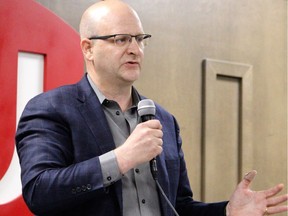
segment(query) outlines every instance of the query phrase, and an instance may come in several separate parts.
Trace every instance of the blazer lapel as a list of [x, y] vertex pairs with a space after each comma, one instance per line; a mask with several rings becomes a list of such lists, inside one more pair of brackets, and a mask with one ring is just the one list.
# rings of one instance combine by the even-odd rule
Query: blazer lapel
[[[90, 129], [95, 138], [95, 143], [100, 149], [103, 154], [112, 150], [115, 149], [115, 145], [112, 134], [109, 127], [105, 114], [97, 97], [95, 93], [89, 83], [87, 79], [86, 74], [78, 84], [78, 99], [80, 102], [78, 107], [80, 112]], [[116, 192], [117, 198], [121, 211], [121, 213], [123, 208], [122, 201], [122, 182], [118, 180], [113, 186]]]
[[103, 154], [116, 148], [115, 146], [112, 134], [111, 132], [103, 110], [99, 101], [97, 97], [89, 83], [86, 76], [78, 83], [78, 100], [80, 101], [79, 106], [79, 110], [90, 129], [92, 134], [95, 136], [95, 142], [99, 147]]

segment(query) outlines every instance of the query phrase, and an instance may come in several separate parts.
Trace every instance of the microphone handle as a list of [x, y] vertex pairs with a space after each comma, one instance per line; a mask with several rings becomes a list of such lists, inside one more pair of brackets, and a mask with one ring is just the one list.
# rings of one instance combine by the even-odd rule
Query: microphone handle
[[156, 158], [153, 158], [150, 162], [150, 169], [152, 176], [154, 180], [157, 180], [158, 178], [157, 173], [158, 175], [157, 165]]

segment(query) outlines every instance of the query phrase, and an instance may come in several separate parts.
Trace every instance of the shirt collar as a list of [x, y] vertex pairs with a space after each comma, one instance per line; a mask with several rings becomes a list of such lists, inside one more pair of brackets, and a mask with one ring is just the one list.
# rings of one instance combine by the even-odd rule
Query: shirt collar
[[[87, 76], [89, 83], [97, 96], [101, 104], [103, 104], [104, 101], [107, 100], [106, 98], [98, 88], [96, 85], [92, 80], [88, 73], [87, 72]], [[140, 101], [140, 97], [136, 89], [132, 86], [132, 107], [130, 108], [137, 107], [138, 102]]]

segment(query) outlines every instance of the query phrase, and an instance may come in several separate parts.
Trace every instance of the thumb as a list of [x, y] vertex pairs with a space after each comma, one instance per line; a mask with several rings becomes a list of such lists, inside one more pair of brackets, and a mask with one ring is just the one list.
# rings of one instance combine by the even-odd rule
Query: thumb
[[240, 182], [239, 186], [243, 188], [244, 189], [248, 189], [249, 187], [249, 186], [257, 174], [257, 171], [255, 170], [251, 170], [253, 171], [248, 172], [244, 177], [242, 181]]

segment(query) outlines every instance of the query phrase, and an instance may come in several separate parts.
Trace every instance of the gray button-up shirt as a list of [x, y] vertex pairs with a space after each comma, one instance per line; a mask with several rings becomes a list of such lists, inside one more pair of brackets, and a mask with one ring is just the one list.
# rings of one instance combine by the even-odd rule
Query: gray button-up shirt
[[[150, 170], [149, 162], [143, 164], [129, 171], [123, 175], [121, 175], [114, 152], [113, 150], [104, 154], [99, 157], [101, 165], [103, 177], [103, 185], [106, 187], [121, 179], [123, 187], [122, 189], [123, 201], [123, 216], [161, 216], [160, 207], [156, 184], [152, 177]], [[140, 99], [134, 88], [132, 90], [133, 105], [126, 111], [122, 112], [120, 107], [117, 102], [106, 99], [88, 75], [87, 74], [89, 82], [96, 94], [102, 106], [108, 122], [116, 147], [118, 147], [123, 144], [139, 122], [139, 117], [137, 111], [137, 105]]]

